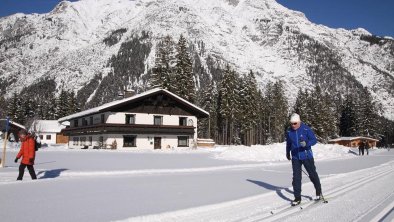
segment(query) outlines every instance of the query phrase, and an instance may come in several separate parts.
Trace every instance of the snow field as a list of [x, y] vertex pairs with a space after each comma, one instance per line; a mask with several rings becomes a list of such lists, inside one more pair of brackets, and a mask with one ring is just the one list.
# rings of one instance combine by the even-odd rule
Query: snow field
[[[361, 203], [369, 202], [365, 205], [370, 209], [382, 202], [388, 198], [394, 199], [394, 188], [388, 189], [387, 184], [394, 184], [394, 169], [393, 167], [394, 161], [389, 162], [376, 167], [360, 170], [350, 173], [335, 175], [322, 179], [324, 193], [329, 202], [328, 204], [316, 203], [312, 200], [313, 196], [303, 196], [302, 210], [302, 214], [296, 215], [300, 211], [300, 207], [293, 207], [289, 206], [289, 200], [294, 199], [291, 193], [285, 190], [278, 190], [260, 195], [222, 203], [160, 214], [135, 217], [120, 221], [127, 222], [135, 222], [139, 221], [146, 222], [159, 221], [163, 222], [168, 221], [189, 221], [193, 222], [218, 221], [234, 222], [239, 221], [245, 222], [260, 221], [329, 221], [338, 220], [353, 221], [361, 218], [366, 215], [360, 215], [360, 207], [356, 207]], [[314, 193], [313, 183], [309, 182], [303, 184], [303, 193]], [[373, 192], [368, 192], [369, 188], [375, 190], [376, 185], [378, 187], [385, 187], [385, 192], [380, 192], [378, 196]], [[349, 207], [343, 207], [338, 213], [338, 205], [345, 204]], [[317, 215], [314, 211], [323, 211]], [[285, 196], [285, 200], [282, 196], [281, 195]]]
[[[10, 200], [6, 203], [0, 200], [0, 208], [4, 209], [0, 214], [7, 221], [49, 221], [53, 220], [64, 221], [70, 220], [77, 221], [140, 221], [144, 222], [159, 221], [291, 221], [370, 221], [387, 216], [394, 201], [393, 176], [394, 155], [386, 150], [372, 149], [369, 156], [355, 156], [356, 150], [340, 146], [319, 144], [313, 147], [318, 171], [328, 204], [316, 204], [311, 200], [314, 196], [314, 187], [303, 174], [303, 209], [289, 207], [289, 202], [293, 197], [291, 185], [291, 166], [284, 156], [285, 144], [275, 144], [267, 146], [240, 147], [234, 146], [219, 146], [213, 149], [181, 150], [132, 150], [126, 151], [114, 150], [71, 150], [61, 146], [50, 146], [38, 151], [36, 170], [39, 180], [31, 181], [27, 170], [23, 181], [15, 181], [18, 169], [13, 160], [18, 150], [18, 144], [9, 144], [7, 155], [6, 168], [0, 169], [0, 194]], [[18, 214], [16, 210], [17, 205], [33, 213], [28, 215]], [[97, 209], [106, 209], [97, 216]], [[73, 217], [68, 216], [72, 211]]]

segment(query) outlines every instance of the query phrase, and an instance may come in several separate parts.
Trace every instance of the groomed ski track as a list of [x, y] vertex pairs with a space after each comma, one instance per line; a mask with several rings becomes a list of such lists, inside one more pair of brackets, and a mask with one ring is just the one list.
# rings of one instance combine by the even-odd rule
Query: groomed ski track
[[[327, 208], [328, 215], [331, 209], [342, 208], [341, 204], [348, 199], [356, 202], [357, 196], [363, 200], [368, 199], [373, 207], [367, 207], [364, 213], [360, 213], [356, 212], [349, 217], [349, 212], [353, 209], [345, 209], [348, 213], [345, 220], [358, 221], [363, 221], [363, 217], [371, 217], [370, 213], [375, 210], [384, 202], [389, 202], [388, 206], [372, 216], [375, 220], [379, 220], [379, 214], [382, 217], [391, 211], [394, 201], [394, 192], [392, 187], [380, 187], [380, 195], [372, 200], [365, 194], [371, 189], [378, 189], [380, 184], [394, 184], [394, 160], [381, 165], [344, 174], [339, 174], [327, 177], [322, 180], [325, 198], [329, 201], [327, 204], [313, 201], [314, 196], [304, 196], [300, 205], [294, 207], [290, 206], [289, 201], [285, 200], [278, 195], [278, 191], [289, 199], [293, 198], [292, 194], [283, 190], [278, 190], [263, 194], [237, 200], [222, 203], [153, 215], [142, 216], [130, 218], [126, 220], [131, 222], [138, 221], [188, 221], [192, 222], [203, 221], [249, 222], [266, 221], [276, 221], [299, 220], [302, 215], [306, 215], [308, 221], [312, 220], [309, 214], [313, 214], [313, 220], [324, 221], [329, 221], [330, 218], [318, 213], [313, 213], [313, 211], [320, 212]], [[303, 195], [315, 193], [311, 182], [304, 182], [309, 179], [304, 177], [303, 190]]]

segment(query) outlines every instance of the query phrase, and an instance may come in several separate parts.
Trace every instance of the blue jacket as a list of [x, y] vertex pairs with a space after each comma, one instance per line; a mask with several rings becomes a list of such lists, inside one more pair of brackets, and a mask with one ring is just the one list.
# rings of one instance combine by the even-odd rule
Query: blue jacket
[[[286, 153], [290, 153], [291, 151], [292, 159], [303, 160], [308, 159], [312, 159], [313, 157], [313, 153], [310, 147], [314, 145], [318, 142], [311, 128], [303, 123], [301, 123], [301, 125], [296, 131], [291, 128], [287, 131], [286, 136]], [[301, 140], [306, 142], [306, 146], [302, 148], [300, 144]]]

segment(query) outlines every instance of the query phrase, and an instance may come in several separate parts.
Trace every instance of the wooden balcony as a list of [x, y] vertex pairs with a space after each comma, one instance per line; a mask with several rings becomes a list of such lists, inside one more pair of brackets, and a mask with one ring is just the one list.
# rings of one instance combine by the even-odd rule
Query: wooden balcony
[[66, 128], [62, 130], [63, 134], [68, 136], [85, 135], [113, 134], [153, 134], [157, 135], [161, 134], [172, 135], [194, 135], [195, 131], [195, 127], [191, 126], [164, 125], [156, 125], [134, 124], [95, 124], [97, 125], [92, 125]]

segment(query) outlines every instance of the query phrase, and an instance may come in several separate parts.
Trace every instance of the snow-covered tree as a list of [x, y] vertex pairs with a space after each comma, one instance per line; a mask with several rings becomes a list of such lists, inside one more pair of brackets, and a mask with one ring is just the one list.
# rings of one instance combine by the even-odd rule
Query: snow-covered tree
[[174, 66], [176, 62], [175, 59], [175, 44], [171, 36], [165, 36], [164, 39], [157, 44], [155, 63], [151, 77], [151, 88], [160, 87], [172, 91], [173, 91], [172, 85], [174, 84]]
[[175, 80], [172, 85], [174, 87], [173, 92], [191, 102], [195, 101], [196, 94], [195, 87], [196, 87], [195, 82], [194, 75], [192, 71], [192, 62], [188, 50], [188, 46], [186, 38], [181, 35], [176, 47], [177, 52], [176, 56], [176, 60], [174, 80]]

